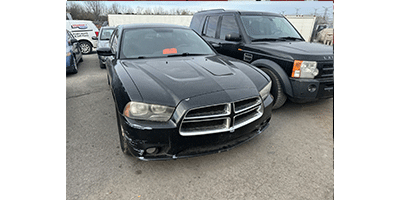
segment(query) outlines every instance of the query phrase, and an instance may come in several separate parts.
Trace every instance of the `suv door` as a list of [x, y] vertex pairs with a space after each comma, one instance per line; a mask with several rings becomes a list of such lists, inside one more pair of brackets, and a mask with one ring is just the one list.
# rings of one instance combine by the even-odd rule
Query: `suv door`
[[220, 33], [218, 39], [218, 44], [221, 46], [216, 50], [220, 53], [232, 57], [239, 59], [243, 59], [243, 52], [238, 50], [242, 45], [242, 39], [239, 41], [229, 41], [225, 40], [225, 36], [228, 34], [236, 34], [241, 35], [239, 27], [234, 15], [230, 15], [223, 15], [220, 23], [217, 30]]
[[219, 37], [219, 33], [216, 31], [219, 29], [217, 29], [220, 19], [219, 21], [220, 17], [221, 16], [215, 15], [211, 16], [208, 16], [206, 17], [202, 32], [201, 31], [201, 36], [208, 42], [217, 50], [218, 50], [219, 46], [219, 39], [216, 39]]

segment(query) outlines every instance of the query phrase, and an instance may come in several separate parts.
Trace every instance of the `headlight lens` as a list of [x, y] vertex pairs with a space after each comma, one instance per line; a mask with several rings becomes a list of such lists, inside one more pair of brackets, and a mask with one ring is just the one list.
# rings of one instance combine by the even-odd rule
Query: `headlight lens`
[[173, 107], [158, 105], [154, 104], [150, 104], [138, 102], [130, 102], [125, 106], [123, 114], [127, 117], [129, 118], [142, 120], [157, 121], [164, 122], [168, 121], [171, 117], [173, 113], [174, 109]]
[[272, 81], [269, 81], [269, 82], [259, 93], [261, 96], [264, 101], [268, 96], [270, 93], [271, 88], [272, 84]]
[[292, 76], [294, 78], [313, 78], [318, 75], [319, 71], [317, 68], [317, 62], [315, 61], [307, 61], [295, 60], [293, 65]]

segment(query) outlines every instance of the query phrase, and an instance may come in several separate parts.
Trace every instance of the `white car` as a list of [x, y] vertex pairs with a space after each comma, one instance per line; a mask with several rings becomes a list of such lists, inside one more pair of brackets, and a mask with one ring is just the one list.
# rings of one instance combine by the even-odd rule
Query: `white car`
[[81, 50], [83, 54], [87, 54], [91, 52], [93, 48], [97, 48], [97, 37], [99, 33], [99, 31], [92, 21], [80, 20], [66, 20], [66, 29], [70, 31], [77, 40], [79, 41]]

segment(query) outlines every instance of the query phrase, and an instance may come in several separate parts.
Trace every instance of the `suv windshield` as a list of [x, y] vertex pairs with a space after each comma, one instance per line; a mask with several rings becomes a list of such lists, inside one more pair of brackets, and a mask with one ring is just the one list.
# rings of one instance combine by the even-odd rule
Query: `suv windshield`
[[122, 35], [121, 52], [121, 58], [139, 58], [162, 57], [166, 57], [174, 55], [178, 56], [197, 55], [203, 55], [214, 54], [213, 50], [195, 33], [192, 30], [176, 28], [144, 28], [140, 29], [125, 29]]
[[101, 34], [100, 36], [100, 40], [109, 40], [113, 31], [115, 30], [113, 29], [103, 29]]
[[301, 37], [287, 20], [283, 17], [272, 16], [258, 15], [242, 15], [240, 17], [243, 24], [245, 28], [246, 33], [251, 37], [252, 41], [270, 40], [285, 39], [301, 39]]

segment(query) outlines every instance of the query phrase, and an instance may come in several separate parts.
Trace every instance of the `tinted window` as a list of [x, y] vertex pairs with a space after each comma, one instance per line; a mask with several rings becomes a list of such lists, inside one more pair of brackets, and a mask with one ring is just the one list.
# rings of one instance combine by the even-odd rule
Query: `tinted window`
[[147, 58], [152, 57], [167, 57], [168, 55], [188, 53], [189, 54], [199, 54], [203, 55], [214, 54], [213, 50], [193, 31], [189, 29], [169, 28], [144, 28], [142, 29], [130, 29], [124, 30], [123, 34], [122, 34], [120, 58], [134, 58], [143, 57]]
[[225, 35], [229, 33], [235, 33], [239, 34], [239, 29], [235, 19], [234, 16], [223, 16], [222, 19], [220, 35], [220, 39], [225, 39]]
[[205, 28], [204, 35], [208, 37], [215, 38], [217, 26], [217, 24], [219, 16], [210, 16], [209, 18], [208, 16], [207, 22]]
[[192, 18], [191, 22], [190, 27], [191, 28], [197, 32], [199, 33], [200, 32], [199, 29], [201, 22], [202, 17], [199, 16], [201, 15], [194, 15]]
[[253, 16], [250, 15], [246, 16], [241, 16], [240, 18], [243, 23], [245, 30], [250, 37], [254, 39], [268, 38], [291, 37], [301, 38], [301, 37], [284, 17], [268, 16], [259, 16], [261, 15]]

